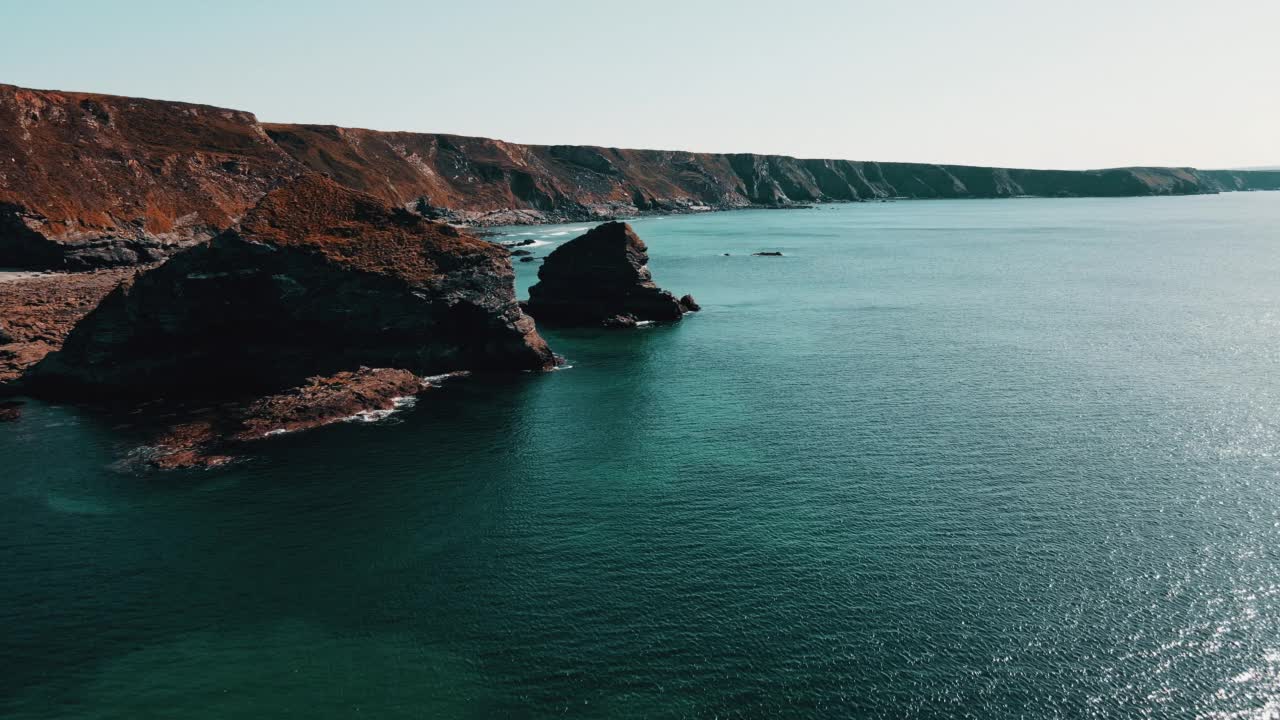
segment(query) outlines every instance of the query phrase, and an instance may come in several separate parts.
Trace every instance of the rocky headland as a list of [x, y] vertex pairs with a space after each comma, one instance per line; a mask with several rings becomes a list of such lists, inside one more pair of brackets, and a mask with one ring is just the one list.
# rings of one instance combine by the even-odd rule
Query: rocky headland
[[[33, 282], [45, 280], [60, 302], [44, 312], [58, 324], [6, 319], [6, 332], [48, 354], [20, 377], [22, 391], [36, 396], [134, 406], [158, 401], [180, 420], [156, 442], [151, 463], [166, 468], [216, 465], [231, 457], [227, 449], [274, 434], [308, 429], [367, 413], [385, 412], [428, 387], [424, 377], [474, 372], [538, 371], [552, 368], [557, 360], [515, 300], [511, 262], [506, 250], [313, 174], [306, 174], [267, 194], [235, 227], [150, 269], [60, 275], [14, 281], [30, 302]], [[75, 298], [66, 291], [86, 285]]]
[[72, 330], [62, 347], [28, 373], [29, 385], [45, 394], [122, 398], [280, 390], [306, 380], [362, 366], [401, 368], [423, 376], [462, 370], [539, 370], [555, 363], [550, 351], [515, 301], [511, 263], [505, 250], [446, 225], [434, 223], [311, 173], [268, 194], [236, 227], [122, 283]]
[[701, 309], [690, 295], [680, 299], [655, 285], [648, 267], [647, 248], [629, 224], [609, 221], [563, 244], [548, 255], [538, 273], [539, 281], [529, 289], [530, 297], [525, 309], [539, 322], [547, 325], [589, 327], [634, 327], [638, 322], [679, 320], [686, 313]]
[[267, 124], [247, 112], [192, 104], [84, 93], [35, 90], [0, 84], [0, 267], [77, 269], [153, 262], [228, 229], [269, 190], [308, 170], [329, 175], [335, 182], [426, 218], [466, 225], [497, 225], [608, 219], [647, 213], [676, 213], [751, 207], [793, 207], [823, 202], [910, 198], [964, 198], [1163, 195], [1280, 188], [1280, 171], [1207, 171], [1190, 168], [1128, 168], [1064, 171], [798, 158], [772, 155], [700, 153], [579, 146], [540, 146], [436, 133], [387, 132], [320, 125]]

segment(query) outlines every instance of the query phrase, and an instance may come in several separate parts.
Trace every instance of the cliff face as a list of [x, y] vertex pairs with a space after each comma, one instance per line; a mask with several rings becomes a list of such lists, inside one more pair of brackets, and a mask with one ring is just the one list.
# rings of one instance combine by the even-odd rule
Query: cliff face
[[121, 284], [72, 330], [61, 350], [49, 356], [27, 376], [37, 391], [88, 396], [140, 397], [243, 394], [288, 388], [309, 378], [364, 366], [401, 368], [423, 376], [461, 370], [536, 370], [552, 366], [555, 358], [515, 301], [511, 263], [503, 249], [442, 224], [430, 222], [310, 173], [268, 194], [235, 228]]
[[159, 259], [179, 247], [211, 238], [251, 207], [274, 184], [301, 171], [300, 165], [273, 143], [251, 113], [204, 106], [92, 94], [36, 91], [0, 84], [0, 266], [79, 268], [131, 264]]
[[260, 124], [251, 113], [190, 104], [88, 94], [30, 90], [0, 84], [0, 266], [76, 268], [146, 262], [208, 239], [230, 225], [272, 187], [307, 170], [327, 173], [339, 183], [432, 218], [481, 225], [600, 219], [618, 215], [883, 198], [986, 198], [1020, 196], [1120, 196], [1209, 193], [1227, 190], [1280, 189], [1280, 171], [1201, 171], [1189, 168], [1126, 168], [1090, 171], [1057, 171], [812, 159], [750, 154], [717, 154], [573, 146], [536, 146], [452, 135], [375, 131], [316, 125]]

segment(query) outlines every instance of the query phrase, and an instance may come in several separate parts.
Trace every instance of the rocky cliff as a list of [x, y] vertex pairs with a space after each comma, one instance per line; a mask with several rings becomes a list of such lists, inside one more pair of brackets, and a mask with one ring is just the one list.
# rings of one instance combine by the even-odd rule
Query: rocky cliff
[[211, 238], [253, 206], [271, 186], [300, 172], [300, 165], [276, 145], [251, 113], [190, 104], [81, 93], [38, 91], [0, 84], [0, 266], [79, 268], [131, 264], [159, 259], [179, 247]]
[[1280, 189], [1280, 171], [1201, 171], [1189, 168], [1124, 168], [1081, 172], [797, 158], [770, 155], [699, 153], [576, 146], [537, 146], [453, 135], [362, 130], [319, 125], [261, 124], [251, 113], [190, 104], [80, 93], [39, 91], [0, 84], [0, 266], [75, 268], [138, 263], [160, 258], [180, 246], [201, 243], [229, 226], [271, 188], [305, 170], [327, 173], [339, 183], [426, 216], [477, 225], [601, 219], [619, 215], [885, 198], [987, 198], [1021, 196], [1120, 196], [1209, 193], [1227, 190]]
[[27, 374], [32, 390], [46, 394], [135, 398], [210, 396], [219, 398], [272, 391], [298, 385], [308, 378], [366, 366], [403, 369], [422, 376], [461, 370], [533, 370], [551, 367], [555, 358], [515, 301], [511, 263], [505, 250], [441, 223], [434, 223], [310, 173], [271, 192], [237, 225], [206, 244], [181, 252], [162, 265], [125, 280], [73, 329], [61, 348]]

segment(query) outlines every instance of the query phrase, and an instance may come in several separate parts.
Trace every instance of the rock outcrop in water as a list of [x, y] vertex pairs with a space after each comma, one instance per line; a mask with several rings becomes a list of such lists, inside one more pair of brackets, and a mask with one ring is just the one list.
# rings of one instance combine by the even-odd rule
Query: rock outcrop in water
[[1124, 168], [1081, 172], [797, 158], [771, 155], [699, 153], [578, 146], [539, 146], [444, 134], [372, 131], [319, 125], [263, 124], [247, 112], [189, 104], [94, 94], [33, 90], [0, 84], [0, 266], [85, 268], [151, 262], [187, 245], [200, 243], [229, 227], [268, 190], [307, 170], [329, 174], [338, 183], [429, 218], [478, 225], [597, 220], [640, 213], [688, 212], [754, 206], [787, 207], [819, 202], [907, 198], [959, 198], [1158, 195], [1280, 188], [1280, 171], [1204, 171], [1187, 168]]
[[379, 414], [389, 413], [432, 385], [406, 370], [360, 368], [355, 371], [338, 373], [332, 376], [310, 378], [305, 385], [259, 399], [250, 403], [215, 408], [166, 432], [151, 445], [146, 455], [149, 464], [160, 469], [199, 468], [214, 467], [231, 461], [245, 444], [282, 434], [312, 429], [352, 419], [376, 419]]
[[654, 284], [648, 266], [647, 248], [628, 223], [610, 222], [601, 225], [559, 247], [547, 256], [538, 274], [539, 282], [531, 287], [527, 309], [538, 321], [549, 325], [630, 327], [641, 321], [678, 321], [685, 314], [700, 308], [689, 294], [681, 300]]
[[145, 398], [270, 392], [360, 366], [399, 368], [424, 376], [463, 370], [536, 370], [551, 367], [555, 358], [515, 301], [511, 263], [505, 250], [446, 225], [430, 222], [312, 173], [268, 194], [235, 228], [123, 283], [73, 330], [61, 348], [28, 373], [33, 387], [44, 393]]

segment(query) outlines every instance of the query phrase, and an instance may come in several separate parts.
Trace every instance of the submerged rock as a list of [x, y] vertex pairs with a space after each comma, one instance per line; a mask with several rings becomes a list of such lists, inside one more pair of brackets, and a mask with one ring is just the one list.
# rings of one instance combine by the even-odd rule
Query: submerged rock
[[24, 403], [17, 401], [5, 401], [0, 403], [0, 422], [10, 422], [17, 421], [21, 415], [21, 408]]
[[610, 222], [601, 225], [559, 247], [547, 256], [538, 272], [539, 282], [531, 287], [527, 311], [540, 321], [549, 325], [629, 327], [640, 321], [664, 321], [679, 320], [685, 312], [696, 310], [697, 306], [688, 295], [689, 305], [685, 305], [671, 293], [658, 287], [653, 281], [648, 266], [647, 247], [629, 225], [621, 222]]
[[754, 256], [777, 257], [782, 257], [783, 253], [779, 251], [764, 251], [752, 253]]
[[237, 227], [121, 284], [71, 332], [61, 350], [45, 359], [29, 375], [34, 388], [46, 394], [116, 396], [139, 398], [269, 392], [300, 384], [304, 379], [361, 366], [398, 367], [423, 376], [461, 370], [539, 370], [554, 366], [555, 358], [515, 300], [511, 262], [502, 248], [343, 187], [311, 173], [267, 194]]

